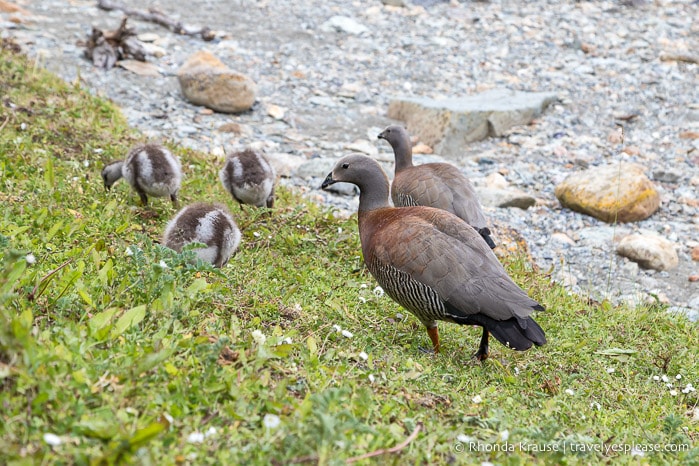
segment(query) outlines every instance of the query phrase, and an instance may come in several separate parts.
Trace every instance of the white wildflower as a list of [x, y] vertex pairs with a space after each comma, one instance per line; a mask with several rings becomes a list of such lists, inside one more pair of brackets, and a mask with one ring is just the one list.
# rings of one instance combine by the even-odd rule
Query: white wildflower
[[633, 446], [633, 447], [630, 452], [631, 456], [637, 456], [641, 457], [645, 456], [645, 452], [642, 450], [637, 446]]
[[359, 357], [363, 360], [365, 361], [368, 360], [368, 354], [365, 352], [363, 351], [359, 353]]
[[606, 369], [607, 373], [609, 373], [610, 374], [615, 372], [615, 369], [611, 367]]
[[162, 260], [159, 262], [159, 266], [163, 269], [165, 269], [169, 268], [167, 264], [166, 264], [164, 260]]
[[353, 333], [347, 330], [342, 330], [341, 332], [343, 336], [348, 337], [346, 338], [351, 338], [353, 337]]
[[338, 332], [341, 332], [342, 330], [342, 329], [339, 325], [335, 324], [333, 324], [333, 328]]
[[24, 122], [23, 121], [20, 125], [20, 129], [23, 131], [26, 130], [27, 126], [28, 125]]
[[52, 433], [46, 433], [43, 435], [43, 439], [45, 443], [52, 446], [56, 446], [61, 445], [62, 441], [60, 437]]
[[671, 392], [669, 392], [671, 396], [677, 396], [678, 394], [677, 390], [673, 390], [675, 389], [671, 390], [669, 391]]
[[462, 443], [469, 444], [467, 443], [475, 442], [476, 439], [474, 437], [463, 434], [459, 434], [457, 437], [457, 440]]
[[382, 287], [378, 286], [374, 288], [373, 292], [376, 297], [383, 297], [384, 295], [384, 291]]
[[99, 154], [103, 153], [103, 149], [101, 148], [97, 148], [93, 149], [93, 152], [97, 154]]
[[520, 371], [518, 367], [515, 367], [514, 370], [516, 376], [518, 376], [520, 373]]
[[164, 412], [163, 415], [168, 422], [168, 423], [172, 424], [174, 422], [174, 418], [168, 412]]
[[86, 168], [90, 166], [90, 161], [86, 159], [86, 160], [83, 161], [84, 168], [85, 166]]
[[565, 393], [571, 396], [575, 395], [575, 394], [574, 390], [570, 389], [567, 389], [566, 388]]
[[472, 400], [473, 403], [478, 404], [482, 402], [483, 401], [481, 396], [479, 395], [477, 395], [473, 397]]
[[481, 466], [494, 466], [494, 463], [487, 461], [483, 461], [482, 463], [481, 461]]
[[253, 232], [253, 237], [254, 235], [257, 239], [258, 238], [260, 237], [260, 233], [256, 231], [257, 232]]
[[32, 265], [36, 263], [36, 258], [34, 254], [32, 253], [30, 253], [25, 256], [25, 260], [28, 265]]
[[592, 402], [591, 404], [590, 402], [590, 407], [593, 408], [597, 409], [598, 411], [601, 410], [601, 406], [600, 403], [596, 402]]
[[130, 246], [126, 248], [125, 255], [128, 256], [133, 256], [134, 254], [134, 252]]
[[500, 439], [505, 442], [507, 442], [509, 438], [509, 430], [504, 430], [498, 435], [500, 435]]
[[677, 374], [675, 378], [678, 380], [681, 380], [682, 379], [682, 375], [681, 374]]
[[282, 341], [283, 343], [288, 344], [292, 344], [292, 338], [290, 337], [285, 337]]
[[686, 387], [682, 390], [682, 393], [686, 394], [696, 391], [696, 390], [691, 383], [687, 383]]
[[666, 384], [667, 388], [672, 388], [673, 386], [673, 384], [672, 383], [668, 383]]
[[667, 375], [663, 375], [662, 374], [661, 379], [663, 382], [667, 382], [669, 381], [669, 377], [668, 379]]
[[193, 432], [188, 435], [187, 440], [188, 443], [203, 443], [204, 439], [205, 438], [203, 433], [199, 432]]
[[363, 283], [363, 284], [360, 285], [360, 289], [364, 289], [368, 287], [368, 285]]
[[365, 303], [367, 302], [366, 298], [365, 298], [361, 296], [358, 298], [360, 303]]
[[655, 381], [659, 381], [660, 379], [660, 377], [656, 375], [657, 376], [653, 376], [653, 380]]
[[263, 425], [268, 429], [275, 429], [280, 425], [281, 421], [279, 417], [279, 416], [272, 414], [266, 414], [263, 419]]
[[205, 437], [209, 437], [216, 434], [217, 432], [216, 428], [212, 426], [213, 427], [210, 427], [204, 435]]
[[343, 231], [342, 227], [338, 227], [337, 232], [339, 234], [341, 234]]
[[254, 330], [251, 334], [254, 341], [259, 345], [263, 345], [266, 341], [266, 336], [259, 330]]
[[371, 383], [374, 383], [375, 381], [375, 376], [373, 374], [369, 374], [368, 378]]

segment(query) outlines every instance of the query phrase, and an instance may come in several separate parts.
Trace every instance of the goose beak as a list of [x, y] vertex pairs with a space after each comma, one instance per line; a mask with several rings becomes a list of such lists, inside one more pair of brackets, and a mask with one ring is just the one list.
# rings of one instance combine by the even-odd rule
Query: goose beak
[[384, 132], [382, 132], [378, 134], [377, 139], [386, 139], [385, 136]]
[[321, 189], [325, 189], [329, 186], [337, 182], [334, 180], [332, 176], [332, 172], [330, 173], [329, 173], [323, 182], [321, 186]]

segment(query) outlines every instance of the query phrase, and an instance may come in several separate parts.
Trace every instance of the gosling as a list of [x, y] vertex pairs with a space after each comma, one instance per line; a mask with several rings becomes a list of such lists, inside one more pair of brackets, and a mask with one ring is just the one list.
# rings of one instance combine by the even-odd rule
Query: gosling
[[276, 174], [274, 169], [262, 152], [249, 148], [229, 155], [226, 160], [224, 167], [220, 170], [219, 177], [224, 187], [240, 205], [247, 204], [259, 207], [273, 208]]
[[215, 203], [194, 203], [183, 208], [167, 223], [163, 236], [162, 244], [179, 253], [185, 245], [195, 242], [204, 244], [207, 246], [195, 249], [196, 256], [202, 261], [211, 263], [215, 267], [220, 268], [225, 266], [238, 247], [241, 239], [241, 233], [236, 223], [225, 206]]
[[106, 190], [109, 190], [116, 181], [123, 177], [139, 195], [142, 205], [148, 205], [148, 195], [155, 197], [162, 197], [169, 196], [174, 206], [178, 206], [177, 194], [180, 188], [182, 178], [181, 165], [179, 159], [163, 146], [155, 144], [143, 144], [131, 149], [124, 160], [116, 161], [105, 166], [101, 173]]

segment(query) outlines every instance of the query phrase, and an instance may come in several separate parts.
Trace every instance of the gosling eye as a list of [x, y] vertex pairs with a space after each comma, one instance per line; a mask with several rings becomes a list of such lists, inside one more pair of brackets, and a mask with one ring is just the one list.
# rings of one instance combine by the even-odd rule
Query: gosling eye
[[350, 164], [348, 163], [343, 163], [342, 166], [343, 169], [345, 169], [349, 168]]

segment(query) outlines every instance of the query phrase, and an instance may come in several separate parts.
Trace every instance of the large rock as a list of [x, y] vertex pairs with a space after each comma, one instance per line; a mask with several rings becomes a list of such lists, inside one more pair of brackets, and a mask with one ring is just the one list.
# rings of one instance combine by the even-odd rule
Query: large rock
[[626, 163], [617, 164], [598, 167], [571, 174], [555, 188], [555, 194], [563, 206], [579, 212], [587, 214], [609, 223], [616, 222], [631, 222], [643, 220], [651, 215], [658, 209], [660, 202], [659, 194], [652, 183], [644, 174], [644, 167], [636, 164]]
[[489, 136], [501, 136], [512, 126], [527, 124], [551, 103], [558, 99], [555, 93], [531, 93], [501, 89], [495, 89], [484, 93], [473, 96], [440, 100], [416, 97], [401, 97], [392, 99], [387, 112], [388, 117], [406, 122], [408, 129], [424, 143], [434, 148], [435, 152], [447, 157], [461, 155], [465, 145], [470, 142], [483, 139]]
[[637, 263], [644, 268], [663, 271], [672, 269], [678, 266], [679, 260], [674, 244], [670, 241], [655, 234], [633, 234], [623, 238], [619, 243], [616, 249], [618, 254], [631, 260]]
[[178, 71], [177, 75], [184, 97], [193, 104], [205, 106], [218, 112], [229, 113], [239, 113], [250, 109], [255, 102], [256, 94], [256, 85], [252, 79], [243, 74], [232, 71], [216, 57], [208, 51], [199, 51], [189, 57]]

